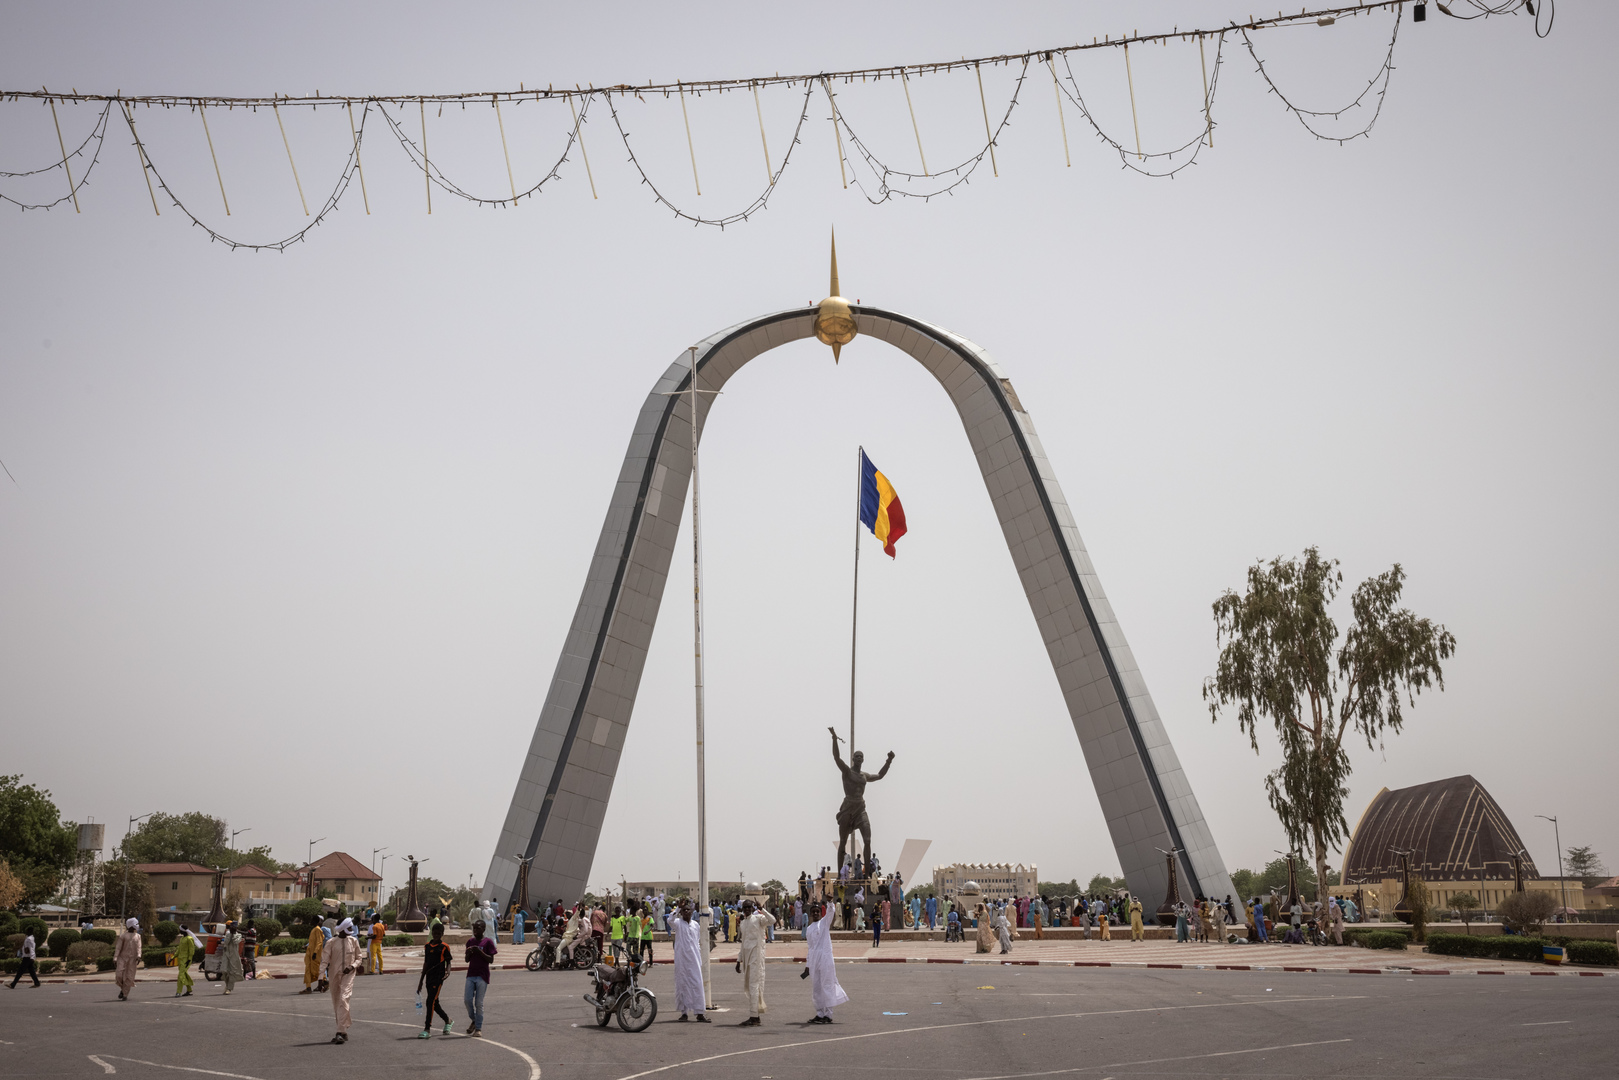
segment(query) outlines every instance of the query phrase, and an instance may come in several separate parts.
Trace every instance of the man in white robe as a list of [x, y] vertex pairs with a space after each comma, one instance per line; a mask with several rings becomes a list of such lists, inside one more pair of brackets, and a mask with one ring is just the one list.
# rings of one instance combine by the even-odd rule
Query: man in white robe
[[352, 1023], [350, 1004], [354, 982], [361, 965], [361, 949], [354, 935], [354, 922], [347, 917], [339, 925], [337, 932], [323, 947], [322, 964], [326, 971], [334, 1013], [336, 1032], [331, 1042], [340, 1045], [348, 1042], [348, 1033]]
[[677, 1021], [687, 1022], [689, 1013], [698, 1023], [710, 1023], [706, 1015], [706, 998], [702, 975], [702, 950], [706, 944], [702, 939], [705, 935], [702, 924], [695, 918], [691, 899], [682, 898], [676, 911], [671, 913], [668, 924], [673, 940], [672, 950], [674, 966]]
[[828, 905], [823, 908], [820, 917], [806, 926], [807, 954], [807, 969], [810, 976], [812, 999], [816, 1012], [810, 1024], [832, 1024], [832, 1008], [849, 1000], [837, 979], [830, 937], [834, 910]]
[[1011, 933], [1006, 908], [997, 909], [993, 924], [1001, 946], [1001, 954], [1009, 953], [1012, 947], [1011, 940]]
[[772, 919], [758, 909], [753, 900], [746, 900], [742, 906], [743, 917], [738, 925], [739, 950], [736, 970], [742, 976], [749, 1007], [749, 1017], [738, 1026], [757, 1026], [761, 1024], [760, 1014], [768, 1009], [763, 997], [765, 981], [765, 947]]

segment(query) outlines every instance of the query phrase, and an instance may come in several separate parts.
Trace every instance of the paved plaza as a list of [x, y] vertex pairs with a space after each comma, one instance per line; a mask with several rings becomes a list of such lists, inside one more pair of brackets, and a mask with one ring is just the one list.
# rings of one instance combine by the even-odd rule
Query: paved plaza
[[[773, 949], [762, 1028], [738, 1030], [746, 1008], [724, 944], [713, 954], [717, 1007], [712, 1027], [676, 1022], [667, 1011], [642, 1035], [595, 1027], [585, 973], [497, 970], [489, 993], [484, 1040], [453, 1036], [417, 1040], [414, 962], [396, 953], [389, 962], [412, 971], [356, 980], [352, 1041], [335, 1047], [329, 998], [299, 995], [300, 978], [243, 982], [228, 999], [217, 984], [201, 982], [189, 1000], [172, 997], [172, 972], [152, 972], [123, 1004], [110, 981], [64, 979], [0, 994], [0, 1070], [7, 1076], [153, 1080], [222, 1076], [236, 1080], [289, 1080], [328, 1072], [343, 1080], [394, 1080], [420, 1074], [515, 1080], [629, 1080], [642, 1077], [790, 1080], [874, 1074], [971, 1080], [1074, 1076], [1493, 1078], [1609, 1078], [1619, 1074], [1619, 976], [1519, 965], [1469, 966], [1416, 952], [1209, 946], [1221, 959], [1265, 970], [1151, 966], [1202, 963], [1205, 946], [1026, 943], [1013, 953], [1016, 964], [947, 962], [965, 955], [872, 957], [870, 948], [841, 942], [838, 975], [851, 997], [830, 1028], [806, 1026], [813, 1010], [789, 942]], [[659, 964], [644, 982], [665, 1003], [672, 1002], [672, 971]], [[459, 972], [446, 984], [446, 1007], [464, 1029]], [[1069, 952], [1099, 956], [1105, 950], [1129, 966], [1078, 966]], [[915, 944], [905, 953], [943, 946]]]

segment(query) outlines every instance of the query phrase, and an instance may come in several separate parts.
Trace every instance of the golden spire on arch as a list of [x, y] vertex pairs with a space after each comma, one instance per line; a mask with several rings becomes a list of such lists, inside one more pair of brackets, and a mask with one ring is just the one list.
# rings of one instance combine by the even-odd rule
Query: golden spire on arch
[[848, 302], [840, 294], [834, 229], [832, 233], [830, 271], [830, 294], [819, 303], [813, 325], [813, 331], [817, 339], [832, 348], [835, 364], [839, 359], [841, 347], [852, 341], [858, 332], [856, 320]]

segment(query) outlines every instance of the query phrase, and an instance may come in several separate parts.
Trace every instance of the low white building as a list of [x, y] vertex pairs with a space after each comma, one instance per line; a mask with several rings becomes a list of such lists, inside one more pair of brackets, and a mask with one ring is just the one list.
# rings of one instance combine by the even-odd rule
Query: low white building
[[945, 866], [936, 866], [932, 873], [934, 886], [941, 897], [952, 897], [958, 894], [966, 883], [970, 881], [977, 883], [984, 898], [1000, 901], [1016, 897], [1035, 895], [1038, 883], [1038, 867], [1032, 864], [969, 864], [958, 863]]

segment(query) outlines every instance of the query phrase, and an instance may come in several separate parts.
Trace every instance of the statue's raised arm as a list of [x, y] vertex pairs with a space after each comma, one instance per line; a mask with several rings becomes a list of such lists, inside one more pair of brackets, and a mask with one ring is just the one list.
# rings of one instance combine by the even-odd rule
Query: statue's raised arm
[[828, 730], [832, 737], [832, 752], [834, 760], [842, 774], [847, 775], [849, 771], [848, 767], [841, 757], [839, 750], [839, 744], [841, 740], [835, 729], [829, 726]]

